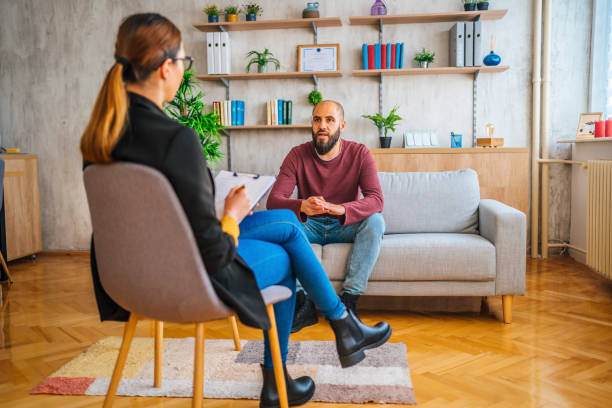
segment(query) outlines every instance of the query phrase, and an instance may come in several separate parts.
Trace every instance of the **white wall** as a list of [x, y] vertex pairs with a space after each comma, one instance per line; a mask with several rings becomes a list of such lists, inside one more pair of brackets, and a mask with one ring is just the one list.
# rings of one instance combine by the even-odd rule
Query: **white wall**
[[[200, 10], [209, 3], [201, 0], [142, 0], [138, 1], [100, 0], [0, 0], [0, 129], [4, 145], [39, 154], [41, 199], [43, 226], [43, 247], [48, 250], [88, 248], [90, 229], [86, 201], [82, 186], [78, 142], [105, 73], [111, 67], [116, 30], [122, 18], [135, 12], [156, 11], [168, 16], [182, 30], [187, 53], [196, 58], [196, 72], [203, 73], [206, 68], [204, 50], [205, 34], [194, 29], [191, 24], [205, 21], [206, 17]], [[492, 0], [490, 8], [509, 8], [504, 20], [483, 22], [484, 43], [488, 46], [488, 35], [496, 36], [496, 51], [511, 68], [502, 74], [480, 74], [478, 93], [479, 132], [483, 135], [486, 122], [495, 123], [497, 136], [504, 137], [507, 147], [529, 147], [531, 119], [532, 2], [528, 0]], [[361, 44], [378, 42], [378, 31], [372, 27], [348, 25], [348, 15], [368, 15], [373, 0], [321, 1], [321, 16], [341, 16], [343, 27], [319, 29], [319, 43], [340, 43], [342, 78], [319, 79], [323, 97], [339, 100], [345, 107], [347, 126], [344, 137], [375, 147], [379, 144], [377, 130], [360, 115], [377, 112], [378, 106], [378, 82], [373, 78], [355, 78], [350, 72], [361, 67]], [[384, 77], [385, 113], [396, 104], [400, 106], [399, 113], [403, 118], [392, 145], [399, 146], [403, 129], [436, 129], [441, 136], [441, 144], [448, 145], [450, 130], [471, 138], [472, 76], [410, 76]], [[553, 139], [566, 137], [575, 130], [578, 113], [586, 110], [586, 65], [589, 40], [590, 1], [569, 0], [555, 3], [553, 35], [555, 39], [552, 102]], [[234, 170], [274, 173], [291, 147], [311, 138], [308, 131], [234, 132], [232, 139], [232, 157]], [[293, 99], [294, 103], [294, 123], [307, 122], [311, 111], [305, 97], [314, 87], [309, 80], [283, 80], [279, 81], [232, 81], [231, 98], [246, 100], [246, 123], [264, 122], [264, 101], [271, 98]], [[244, 72], [247, 50], [268, 48], [280, 59], [283, 71], [295, 71], [297, 44], [312, 44], [312, 31], [298, 29], [243, 32], [232, 33], [232, 72]], [[384, 26], [384, 42], [406, 42], [406, 65], [411, 64], [411, 55], [417, 48], [426, 47], [436, 50], [436, 66], [448, 65], [448, 23]], [[551, 238], [569, 239], [569, 173], [565, 170], [553, 170], [551, 188]], [[458, 0], [433, 0], [425, 2], [388, 0], [388, 9], [395, 14], [458, 10], [463, 8]], [[263, 1], [264, 19], [299, 18], [306, 1]], [[225, 88], [219, 83], [205, 82], [206, 103], [225, 98]], [[568, 149], [551, 147], [553, 156], [568, 156]]]

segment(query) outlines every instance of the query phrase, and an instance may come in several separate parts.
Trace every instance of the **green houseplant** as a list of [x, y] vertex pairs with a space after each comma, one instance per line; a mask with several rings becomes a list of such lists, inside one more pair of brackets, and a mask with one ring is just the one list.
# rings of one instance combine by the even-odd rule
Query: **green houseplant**
[[315, 106], [323, 100], [322, 93], [316, 90], [311, 91], [308, 96], [308, 101], [310, 105]]
[[228, 6], [224, 8], [224, 13], [226, 17], [226, 21], [229, 22], [234, 22], [238, 21], [238, 7], [236, 6]]
[[206, 7], [202, 10], [208, 15], [208, 22], [218, 22], [219, 12], [216, 5], [211, 5]]
[[218, 123], [218, 115], [213, 112], [204, 113], [205, 106], [202, 100], [204, 94], [195, 86], [195, 74], [193, 70], [185, 71], [185, 72], [180, 86], [173, 100], [168, 103], [165, 108], [166, 113], [172, 118], [183, 124], [192, 128], [197, 132], [200, 138], [204, 156], [208, 163], [215, 164], [223, 155], [220, 149], [221, 145], [221, 137], [219, 131], [225, 128]]
[[248, 74], [251, 65], [257, 63], [258, 73], [263, 73], [267, 72], [267, 66], [269, 63], [273, 63], [277, 71], [280, 67], [280, 63], [267, 48], [263, 52], [259, 52], [255, 50], [253, 50], [247, 53], [247, 57], [252, 57], [248, 64], [246, 68]]
[[246, 20], [249, 21], [256, 21], [257, 16], [262, 14], [263, 10], [263, 8], [259, 5], [255, 3], [250, 3], [252, 4], [245, 4], [243, 7], [244, 11], [246, 15]]
[[418, 64], [420, 68], [427, 68], [429, 64], [434, 62], [435, 57], [435, 53], [432, 51], [425, 48], [422, 48], [422, 50], [416, 52], [414, 59]]
[[395, 106], [386, 117], [382, 116], [381, 114], [371, 115], [362, 115], [362, 117], [368, 119], [372, 120], [374, 124], [379, 130], [383, 130], [384, 136], [380, 137], [380, 143], [382, 148], [389, 148], [390, 146], [392, 137], [388, 135], [388, 130], [395, 131], [396, 122], [403, 119], [395, 113], [398, 109], [398, 106]]

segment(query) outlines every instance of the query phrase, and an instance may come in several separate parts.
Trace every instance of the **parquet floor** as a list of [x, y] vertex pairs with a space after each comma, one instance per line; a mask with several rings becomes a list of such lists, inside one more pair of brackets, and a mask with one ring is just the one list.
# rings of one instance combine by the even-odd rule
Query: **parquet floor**
[[[545, 261], [528, 260], [527, 296], [515, 298], [513, 325], [500, 323], [501, 298], [488, 298], [489, 313], [431, 313], [362, 311], [361, 316], [366, 323], [383, 318], [395, 329], [390, 342], [406, 342], [413, 381], [420, 407], [610, 407], [612, 402], [612, 283], [596, 275], [570, 258], [557, 256]], [[33, 396], [28, 392], [43, 379], [97, 340], [107, 335], [122, 335], [122, 324], [99, 322], [91, 290], [87, 256], [41, 256], [36, 261], [26, 260], [10, 264], [15, 284], [9, 290], [3, 285], [3, 300], [0, 318], [0, 407], [100, 407], [103, 397]], [[190, 407], [190, 400], [182, 398], [134, 398], [118, 397], [115, 407]], [[332, 332], [325, 322], [294, 335], [295, 340], [333, 340]], [[259, 406], [257, 401], [205, 400], [205, 406], [212, 408], [253, 408]], [[207, 323], [207, 338], [229, 338], [231, 334], [226, 321]], [[193, 336], [193, 326], [166, 325], [166, 337]], [[241, 337], [247, 339], [260, 338], [260, 332], [241, 326]], [[141, 323], [136, 335], [149, 336], [150, 329], [148, 323]], [[306, 406], [313, 408], [332, 407], [340, 404], [312, 403]]]

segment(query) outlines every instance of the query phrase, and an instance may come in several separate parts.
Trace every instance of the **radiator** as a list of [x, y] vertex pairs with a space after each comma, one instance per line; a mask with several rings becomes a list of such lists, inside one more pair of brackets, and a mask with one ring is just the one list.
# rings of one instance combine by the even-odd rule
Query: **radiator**
[[588, 160], [588, 167], [587, 222], [587, 265], [597, 272], [612, 280], [612, 160]]

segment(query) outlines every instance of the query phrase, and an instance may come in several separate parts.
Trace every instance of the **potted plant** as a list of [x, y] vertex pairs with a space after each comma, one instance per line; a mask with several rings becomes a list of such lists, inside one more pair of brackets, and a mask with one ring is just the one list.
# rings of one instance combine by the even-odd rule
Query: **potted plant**
[[396, 111], [398, 110], [398, 106], [395, 106], [390, 112], [388, 116], [384, 118], [381, 114], [371, 115], [362, 115], [362, 117], [368, 119], [372, 120], [374, 124], [379, 130], [384, 129], [384, 136], [379, 138], [380, 142], [381, 148], [390, 148], [392, 136], [388, 136], [388, 130], [395, 131], [395, 122], [402, 120], [401, 116], [396, 115]]
[[224, 8], [224, 13], [226, 17], [226, 21], [229, 22], [234, 22], [238, 21], [238, 7], [236, 6], [228, 6]]
[[429, 64], [434, 62], [435, 57], [435, 53], [432, 51], [425, 48], [424, 47], [421, 51], [417, 51], [415, 55], [414, 59], [418, 64], [419, 68], [427, 68]]
[[246, 15], [246, 20], [249, 21], [256, 21], [256, 19], [257, 15], [261, 15], [263, 8], [259, 5], [255, 3], [251, 4], [247, 4], [242, 7], [244, 7], [244, 11]]
[[315, 106], [323, 100], [322, 93], [316, 90], [311, 91], [308, 96], [308, 101], [310, 105]]
[[277, 71], [280, 67], [280, 62], [275, 58], [274, 58], [272, 53], [266, 48], [263, 52], [259, 52], [255, 50], [250, 51], [247, 55], [247, 57], [252, 57], [248, 64], [246, 68], [248, 74], [251, 64], [257, 64], [258, 73], [263, 73], [267, 72], [267, 66], [269, 63], [273, 63]]
[[478, 10], [488, 10], [489, 5], [489, 1], [487, 0], [477, 0], [477, 6]]
[[197, 132], [200, 138], [204, 156], [207, 162], [214, 165], [223, 155], [220, 149], [221, 145], [221, 137], [219, 131], [225, 128], [218, 123], [218, 115], [213, 112], [204, 113], [205, 106], [202, 100], [203, 94], [195, 85], [195, 74], [193, 70], [185, 71], [185, 72], [180, 86], [173, 100], [168, 103], [165, 108], [166, 113], [172, 118], [183, 124], [192, 128]]
[[208, 15], [208, 22], [218, 22], [219, 16], [219, 11], [216, 6], [217, 5], [213, 5], [206, 7], [202, 10]]
[[476, 8], [476, 1], [478, 0], [462, 0], [464, 4], [464, 10], [467, 11], [474, 11]]

